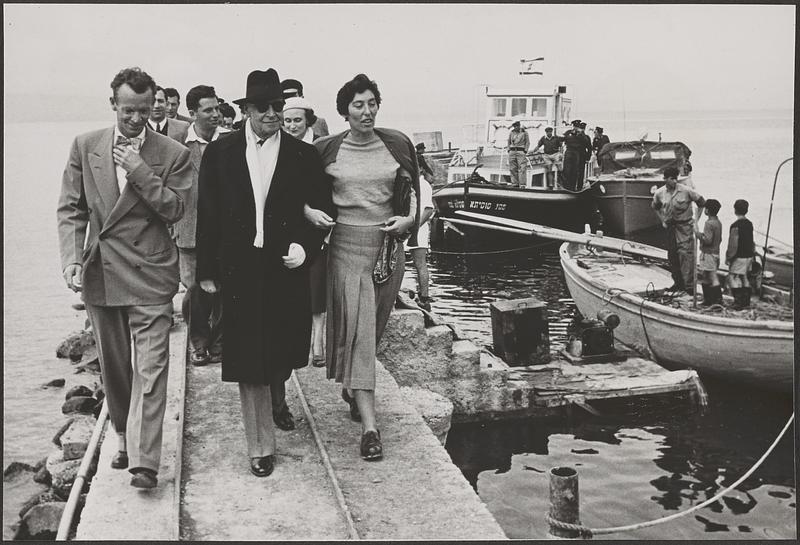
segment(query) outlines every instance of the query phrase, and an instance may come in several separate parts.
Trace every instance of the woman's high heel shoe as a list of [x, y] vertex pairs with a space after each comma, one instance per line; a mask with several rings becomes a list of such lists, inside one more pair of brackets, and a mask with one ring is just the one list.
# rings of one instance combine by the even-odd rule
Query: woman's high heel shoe
[[361, 416], [357, 405], [355, 399], [348, 394], [346, 389], [343, 389], [341, 395], [342, 399], [349, 405], [350, 409], [350, 413], [351, 419], [355, 422], [361, 422]]
[[368, 461], [372, 461], [381, 459], [383, 455], [382, 449], [382, 445], [379, 431], [373, 431], [371, 430], [366, 432], [362, 435], [360, 447], [360, 454], [363, 459]]

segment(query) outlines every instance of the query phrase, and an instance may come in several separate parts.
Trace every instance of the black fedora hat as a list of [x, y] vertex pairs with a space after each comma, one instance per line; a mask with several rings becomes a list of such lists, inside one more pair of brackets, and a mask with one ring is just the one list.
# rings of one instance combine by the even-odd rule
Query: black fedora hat
[[266, 71], [254, 70], [247, 76], [246, 97], [232, 101], [235, 103], [242, 105], [246, 103], [266, 103], [274, 101], [283, 101], [283, 95], [279, 77], [277, 73], [274, 69], [270, 68]]

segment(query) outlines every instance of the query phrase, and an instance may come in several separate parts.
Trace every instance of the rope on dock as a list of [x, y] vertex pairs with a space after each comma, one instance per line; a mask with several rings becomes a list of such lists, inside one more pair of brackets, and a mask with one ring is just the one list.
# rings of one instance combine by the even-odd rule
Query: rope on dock
[[298, 379], [294, 373], [292, 373], [292, 379], [297, 392], [315, 441], [321, 456], [325, 468], [333, 487], [338, 504], [344, 515], [350, 539], [359, 540], [360, 538], [353, 519], [345, 500], [343, 494], [326, 449], [319, 434], [315, 419], [314, 419]]
[[664, 517], [640, 523], [624, 526], [601, 528], [590, 528], [580, 525], [569, 524], [552, 518], [548, 512], [545, 516], [546, 521], [551, 525], [562, 529], [578, 532], [584, 539], [589, 539], [595, 536], [636, 530], [653, 526], [677, 519], [709, 505], [721, 498], [737, 487], [758, 469], [781, 440], [794, 420], [794, 411], [782, 430], [771, 445], [761, 457], [746, 473], [730, 486], [711, 498], [684, 511]]

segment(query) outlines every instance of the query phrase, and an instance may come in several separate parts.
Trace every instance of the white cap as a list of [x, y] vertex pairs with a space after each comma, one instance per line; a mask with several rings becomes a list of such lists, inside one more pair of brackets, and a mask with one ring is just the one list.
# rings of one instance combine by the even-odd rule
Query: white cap
[[310, 104], [305, 98], [301, 97], [291, 97], [285, 100], [284, 110], [295, 108], [300, 109], [309, 110], [313, 111], [313, 108]]

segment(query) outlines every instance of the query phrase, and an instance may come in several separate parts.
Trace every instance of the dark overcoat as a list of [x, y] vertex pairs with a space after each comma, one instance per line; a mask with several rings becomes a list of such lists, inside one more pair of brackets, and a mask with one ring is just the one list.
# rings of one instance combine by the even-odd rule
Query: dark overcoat
[[[314, 147], [282, 132], [276, 166], [266, 199], [264, 213], [264, 248], [254, 248], [255, 224], [255, 203], [245, 155], [246, 143], [244, 128], [209, 144], [202, 159], [199, 175], [197, 238], [197, 281], [211, 279], [221, 286], [223, 302], [223, 336], [222, 381], [267, 384], [288, 379], [292, 369], [306, 366], [310, 347], [311, 313], [309, 286], [309, 265], [320, 249], [325, 232], [315, 228], [303, 218], [304, 203], [331, 213], [332, 209], [330, 184], [325, 179], [319, 154]], [[293, 241], [305, 249], [306, 260], [299, 268], [289, 269], [281, 261]]]

